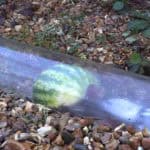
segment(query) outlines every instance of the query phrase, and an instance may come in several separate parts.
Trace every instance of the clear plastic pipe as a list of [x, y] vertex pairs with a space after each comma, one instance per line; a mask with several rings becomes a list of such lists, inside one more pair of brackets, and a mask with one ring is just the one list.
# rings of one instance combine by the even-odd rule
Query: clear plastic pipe
[[[73, 57], [47, 50], [42, 48], [30, 47], [24, 44], [21, 44], [11, 40], [0, 38], [0, 87], [5, 88], [9, 90], [13, 90], [17, 93], [22, 96], [28, 97], [35, 100], [39, 98], [43, 103], [43, 104], [50, 105], [49, 100], [51, 100], [52, 106], [63, 106], [66, 110], [78, 115], [95, 117], [103, 120], [104, 122], [116, 125], [123, 122], [134, 126], [139, 129], [146, 127], [150, 129], [150, 78], [123, 71], [109, 66], [97, 64], [90, 61], [82, 62]], [[57, 94], [52, 93], [51, 95], [52, 89]], [[59, 101], [56, 104], [55, 101]]]

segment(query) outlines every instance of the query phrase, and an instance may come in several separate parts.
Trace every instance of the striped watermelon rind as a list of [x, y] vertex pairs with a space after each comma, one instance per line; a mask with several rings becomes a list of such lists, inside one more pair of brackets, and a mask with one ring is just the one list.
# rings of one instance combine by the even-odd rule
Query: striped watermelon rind
[[72, 66], [64, 64], [57, 64], [47, 70], [42, 72], [36, 81], [33, 86], [33, 98], [36, 103], [39, 103], [48, 106], [54, 107], [58, 107], [62, 105], [68, 106], [72, 105], [76, 103], [84, 97], [87, 89], [90, 84], [96, 84], [96, 79], [93, 74], [92, 74], [88, 71], [78, 66]]

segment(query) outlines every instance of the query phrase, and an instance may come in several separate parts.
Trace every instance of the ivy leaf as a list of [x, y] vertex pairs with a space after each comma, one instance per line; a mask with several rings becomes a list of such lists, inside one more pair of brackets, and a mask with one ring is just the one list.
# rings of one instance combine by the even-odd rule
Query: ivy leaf
[[140, 64], [142, 63], [142, 59], [140, 54], [136, 52], [135, 52], [130, 56], [129, 60], [129, 64], [135, 65]]
[[150, 28], [147, 29], [143, 31], [143, 36], [147, 38], [150, 38]]
[[124, 7], [124, 2], [120, 1], [116, 1], [113, 5], [113, 9], [116, 11], [119, 11], [123, 9]]
[[137, 38], [134, 36], [130, 36], [128, 37], [124, 40], [130, 44], [135, 43], [133, 42], [137, 41]]
[[130, 31], [125, 31], [127, 32], [123, 32], [122, 36], [124, 37], [128, 37], [130, 35]]
[[143, 30], [149, 26], [149, 23], [147, 21], [139, 19], [137, 19], [130, 21], [128, 24], [128, 29], [134, 32], [138, 32], [142, 30]]

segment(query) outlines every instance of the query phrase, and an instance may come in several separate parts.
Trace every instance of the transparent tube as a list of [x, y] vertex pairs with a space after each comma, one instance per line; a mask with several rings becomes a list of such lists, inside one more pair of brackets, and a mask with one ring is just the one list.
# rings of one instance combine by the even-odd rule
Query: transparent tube
[[[44, 85], [45, 92], [42, 90], [43, 101], [53, 97], [54, 99], [58, 98], [63, 107], [67, 110], [77, 115], [89, 116], [98, 118], [103, 120], [104, 122], [114, 124], [118, 124], [122, 122], [133, 125], [138, 128], [143, 128], [145, 127], [150, 128], [150, 78], [125, 72], [111, 67], [90, 62], [82, 62], [75, 58], [66, 55], [53, 52], [45, 49], [39, 48], [33, 48], [23, 44], [19, 44], [13, 41], [0, 38], [0, 86], [9, 90], [13, 90], [17, 93], [22, 96], [28, 97], [32, 99], [33, 95], [34, 89], [35, 84], [40, 83], [46, 81], [42, 86]], [[59, 93], [56, 93], [57, 96], [47, 93], [53, 88], [59, 89]], [[37, 88], [35, 93], [40, 95], [38, 92]]]

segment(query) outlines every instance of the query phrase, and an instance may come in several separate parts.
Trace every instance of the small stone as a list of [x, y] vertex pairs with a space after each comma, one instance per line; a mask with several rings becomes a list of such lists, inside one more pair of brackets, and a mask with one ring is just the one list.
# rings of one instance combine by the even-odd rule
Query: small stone
[[103, 150], [104, 149], [104, 145], [99, 142], [93, 142], [92, 145], [93, 143], [94, 150]]
[[51, 149], [52, 150], [62, 150], [63, 148], [59, 146], [56, 146]]
[[115, 128], [114, 131], [116, 132], [123, 129], [125, 126], [124, 122], [123, 124], [120, 125]]
[[0, 16], [0, 26], [3, 26], [5, 22], [5, 18], [2, 16]]
[[99, 60], [102, 62], [104, 62], [105, 58], [105, 56], [99, 56]]
[[0, 109], [6, 108], [7, 107], [7, 103], [3, 101], [0, 101]]
[[94, 48], [92, 46], [91, 48], [87, 48], [88, 53], [89, 52], [93, 52], [94, 50]]
[[73, 124], [74, 123], [74, 119], [69, 119], [68, 122], [68, 124]]
[[40, 8], [40, 2], [34, 1], [32, 3], [32, 8], [35, 12], [36, 11]]
[[4, 148], [6, 150], [26, 150], [26, 148], [20, 143], [16, 141], [12, 140], [8, 140]]
[[82, 144], [75, 144], [74, 146], [74, 150], [87, 150], [87, 146]]
[[59, 146], [65, 145], [64, 144], [64, 142], [61, 135], [59, 134], [55, 140], [54, 143], [55, 144]]
[[65, 144], [70, 144], [74, 139], [73, 135], [70, 133], [64, 130], [65, 131], [62, 131], [61, 135], [63, 140]]
[[53, 121], [56, 119], [52, 116], [48, 116], [46, 119], [46, 120], [45, 124], [48, 125], [53, 125]]
[[131, 137], [131, 134], [127, 131], [122, 131], [122, 135], [119, 139], [121, 143], [126, 144], [130, 143], [129, 142], [129, 138]]
[[144, 150], [142, 146], [138, 146], [137, 150]]
[[113, 64], [113, 61], [107, 61], [103, 63], [107, 64], [111, 64], [109, 65]]
[[49, 132], [53, 130], [54, 128], [51, 126], [45, 126], [43, 127], [42, 127], [37, 130], [38, 134], [42, 136], [43, 137], [49, 134]]
[[7, 122], [5, 121], [0, 121], [0, 128], [5, 128], [7, 126]]
[[122, 144], [128, 144], [129, 142], [129, 138], [124, 136], [121, 136], [119, 139]]
[[44, 20], [43, 18], [39, 18], [37, 24], [41, 24], [45, 21]]
[[73, 133], [74, 137], [77, 138], [83, 138], [83, 133], [81, 129], [79, 127], [77, 130], [76, 128], [74, 132]]
[[136, 131], [134, 127], [133, 126], [129, 126], [129, 124], [126, 128], [129, 133], [131, 134], [135, 134]]
[[88, 146], [88, 150], [93, 150], [92, 146], [91, 145], [90, 143]]
[[30, 4], [30, 6], [23, 8], [19, 11], [19, 15], [20, 14], [27, 17], [32, 17], [34, 14], [33, 10], [31, 6]]
[[52, 141], [57, 137], [58, 133], [56, 129], [54, 127], [53, 130], [50, 131], [48, 135], [49, 140]]
[[112, 129], [108, 126], [103, 124], [101, 124], [96, 127], [97, 128], [97, 132], [108, 132]]
[[136, 138], [137, 136], [138, 138], [141, 139], [143, 138], [143, 134], [140, 130], [140, 132], [137, 132], [134, 134]]
[[84, 137], [83, 141], [84, 145], [89, 145], [90, 144], [90, 140], [88, 136]]
[[16, 131], [18, 130], [23, 131], [27, 129], [27, 125], [26, 124], [22, 119], [18, 119], [15, 123], [13, 122], [12, 121], [12, 126], [15, 132]]
[[112, 134], [111, 133], [107, 133], [107, 132], [103, 134], [105, 135], [100, 138], [103, 144], [105, 144], [109, 143], [112, 137]]
[[139, 145], [140, 147], [140, 141], [138, 137], [132, 137], [129, 139], [130, 145], [133, 149], [137, 149], [138, 147]]
[[150, 138], [143, 138], [142, 141], [142, 145], [144, 149], [150, 149]]
[[16, 141], [20, 141], [29, 139], [30, 138], [30, 134], [28, 133], [18, 133], [20, 134], [16, 133], [14, 136], [14, 138]]
[[13, 29], [10, 28], [5, 28], [5, 32], [9, 32]]
[[142, 132], [144, 137], [150, 137], [150, 132], [146, 127], [145, 130], [144, 128]]
[[17, 133], [14, 135], [14, 139], [17, 141], [24, 141], [28, 140], [29, 141], [33, 141], [37, 143], [41, 143], [42, 139], [43, 138], [39, 135], [35, 133]]
[[22, 26], [23, 25], [16, 25], [15, 27], [15, 31], [19, 32], [20, 30], [21, 32]]
[[84, 133], [87, 134], [88, 134], [89, 130], [87, 126], [86, 125], [83, 129]]
[[121, 146], [120, 144], [118, 150], [132, 150], [132, 148], [127, 144], [122, 144]]
[[119, 145], [120, 141], [119, 143], [119, 140], [114, 140], [109, 143], [105, 145], [106, 150], [116, 150]]
[[65, 126], [67, 123], [70, 117], [70, 114], [68, 113], [66, 113], [62, 115], [59, 121], [60, 128], [62, 131], [65, 127]]
[[33, 112], [33, 106], [34, 104], [28, 101], [25, 103], [25, 112], [29, 112], [27, 113], [32, 112]]
[[98, 48], [97, 49], [98, 52], [103, 52], [104, 50], [104, 48], [102, 47]]
[[76, 131], [75, 130], [75, 129], [74, 125], [70, 125], [72, 124], [65, 126], [65, 129], [70, 132]]
[[34, 26], [35, 22], [33, 21], [31, 21], [27, 24], [30, 26]]
[[93, 132], [92, 137], [93, 135], [93, 139], [97, 142], [101, 142], [100, 141], [101, 134], [96, 132]]
[[115, 139], [119, 139], [121, 136], [122, 135], [118, 132], [113, 132], [113, 136]]
[[56, 128], [60, 127], [59, 126], [59, 122], [58, 119], [57, 119], [52, 116], [48, 116], [46, 119], [46, 120], [45, 124], [48, 125], [52, 126]]

